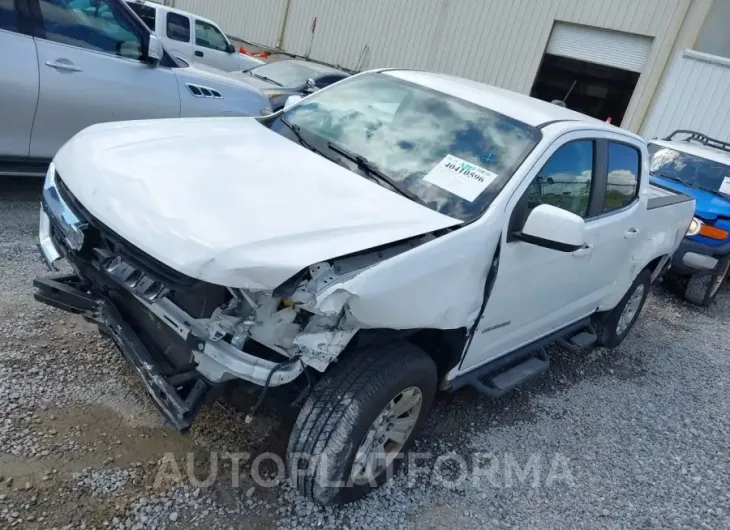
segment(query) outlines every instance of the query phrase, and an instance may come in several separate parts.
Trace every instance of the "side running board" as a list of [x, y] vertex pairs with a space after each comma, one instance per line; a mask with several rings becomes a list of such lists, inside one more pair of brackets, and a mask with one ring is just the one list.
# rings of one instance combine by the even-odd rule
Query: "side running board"
[[520, 385], [546, 372], [549, 367], [549, 358], [545, 348], [551, 344], [556, 343], [573, 352], [581, 352], [598, 341], [598, 336], [589, 318], [585, 318], [538, 340], [457, 376], [450, 384], [449, 388], [453, 391], [468, 385], [476, 390], [491, 397], [499, 397]]
[[519, 361], [515, 364], [509, 367], [493, 373], [486, 376], [481, 379], [476, 379], [472, 382], [472, 386], [479, 391], [492, 397], [499, 397], [521, 385], [527, 381], [547, 371], [549, 367], [549, 359], [545, 349], [536, 350], [533, 355]]
[[581, 353], [598, 341], [598, 336], [596, 331], [592, 324], [589, 323], [583, 330], [579, 331], [573, 335], [569, 335], [559, 339], [556, 342], [565, 349], [575, 353]]

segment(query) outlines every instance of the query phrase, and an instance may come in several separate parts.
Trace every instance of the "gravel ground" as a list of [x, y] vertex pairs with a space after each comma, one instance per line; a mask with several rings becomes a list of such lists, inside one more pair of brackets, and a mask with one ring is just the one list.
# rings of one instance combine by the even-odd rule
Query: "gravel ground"
[[[179, 435], [162, 421], [137, 380], [110, 343], [82, 320], [32, 301], [32, 277], [46, 273], [35, 250], [40, 182], [6, 179], [0, 182], [0, 401], [0, 528], [438, 528], [446, 526], [468, 528], [730, 528], [730, 358], [725, 347], [730, 341], [730, 294], [726, 288], [710, 310], [694, 309], [659, 287], [655, 289], [640, 321], [623, 346], [613, 352], [599, 348], [578, 356], [555, 348], [550, 372], [532, 386], [494, 402], [468, 390], [440, 397], [415, 448], [420, 458], [383, 488], [359, 502], [342, 508], [318, 508], [295, 494], [286, 484], [265, 488], [255, 484], [245, 464], [234, 487], [229, 452], [283, 454], [293, 417], [292, 411], [276, 403], [268, 404], [249, 425], [241, 419], [255, 397], [245, 393], [203, 409], [191, 435]], [[263, 478], [274, 482], [276, 468], [270, 461], [261, 467]], [[204, 480], [217, 463], [217, 480]]]

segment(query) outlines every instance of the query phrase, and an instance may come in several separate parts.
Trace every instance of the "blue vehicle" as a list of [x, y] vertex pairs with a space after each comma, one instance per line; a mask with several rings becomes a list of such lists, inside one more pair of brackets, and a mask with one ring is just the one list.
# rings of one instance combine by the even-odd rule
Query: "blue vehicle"
[[654, 140], [649, 143], [651, 183], [656, 185], [692, 196], [696, 201], [695, 216], [683, 241], [674, 255], [670, 274], [682, 279], [685, 299], [696, 305], [707, 306], [714, 300], [727, 274], [730, 263], [730, 143], [713, 139], [695, 131], [677, 130], [663, 140]]

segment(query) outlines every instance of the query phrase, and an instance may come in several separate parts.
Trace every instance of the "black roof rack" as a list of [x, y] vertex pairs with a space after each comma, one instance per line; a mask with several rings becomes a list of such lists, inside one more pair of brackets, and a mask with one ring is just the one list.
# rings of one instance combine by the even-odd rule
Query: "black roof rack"
[[703, 145], [725, 151], [730, 152], [730, 142], [726, 142], [714, 139], [695, 131], [687, 130], [683, 130], [676, 130], [664, 139], [666, 141], [673, 141], [675, 136], [680, 135], [687, 135], [687, 137], [679, 141], [695, 141], [700, 143]]

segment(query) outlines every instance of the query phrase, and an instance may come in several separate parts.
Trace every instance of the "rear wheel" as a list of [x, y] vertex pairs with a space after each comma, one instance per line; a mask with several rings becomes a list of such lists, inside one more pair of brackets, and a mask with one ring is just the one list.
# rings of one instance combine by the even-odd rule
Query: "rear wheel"
[[613, 310], [604, 313], [594, 320], [594, 325], [598, 334], [598, 344], [609, 348], [617, 347], [627, 336], [635, 324], [648, 296], [651, 284], [651, 274], [646, 268], [637, 277], [622, 299]]
[[402, 463], [404, 453], [409, 449], [431, 406], [437, 385], [437, 371], [434, 361], [424, 352], [408, 342], [398, 342], [383, 347], [363, 350], [349, 357], [329, 372], [319, 381], [299, 414], [289, 442], [288, 457], [289, 472], [298, 490], [304, 495], [323, 505], [341, 504], [358, 499], [390, 478]]
[[710, 305], [715, 298], [727, 274], [730, 263], [730, 258], [726, 258], [718, 262], [717, 266], [712, 270], [697, 272], [688, 279], [684, 294], [684, 298], [691, 303], [699, 306], [706, 307]]

